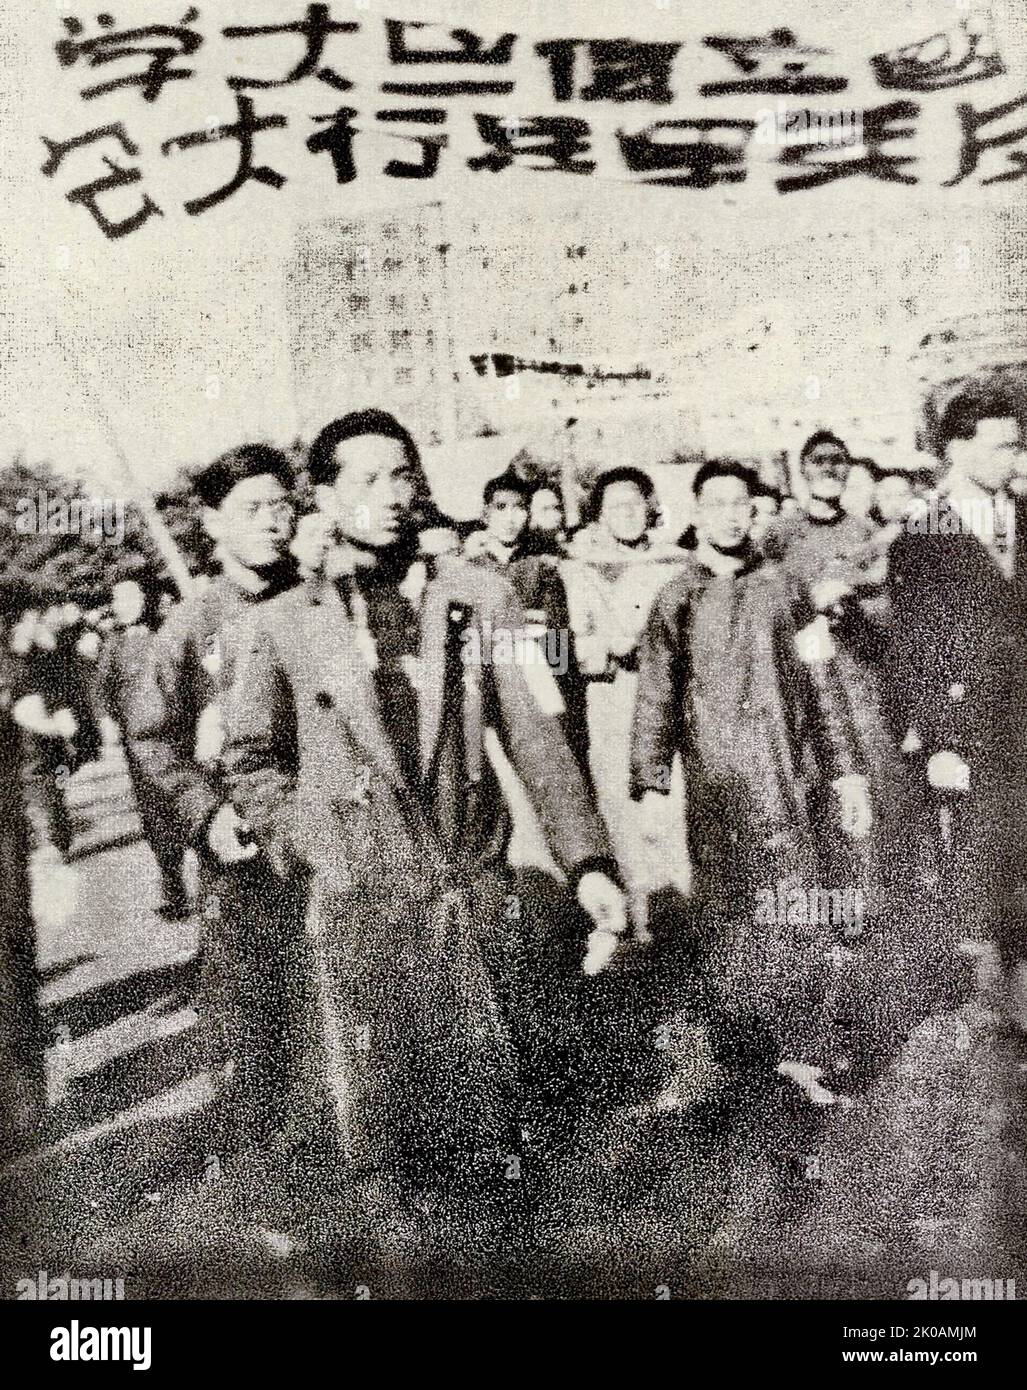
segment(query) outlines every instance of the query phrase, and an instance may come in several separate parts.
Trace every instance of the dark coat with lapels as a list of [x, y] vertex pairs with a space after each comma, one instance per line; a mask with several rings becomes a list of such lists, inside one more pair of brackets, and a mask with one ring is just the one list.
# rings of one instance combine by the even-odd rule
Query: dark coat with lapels
[[[554, 856], [569, 876], [609, 860], [606, 834], [555, 713], [541, 709], [520, 663], [492, 660], [495, 634], [523, 627], [519, 605], [505, 576], [457, 559], [441, 562], [415, 610], [397, 613], [397, 589], [371, 579], [314, 582], [253, 611], [234, 657], [235, 684], [227, 703], [225, 762], [235, 800], [281, 875], [311, 874], [310, 932], [318, 975], [320, 1067], [335, 1102], [339, 1139], [356, 1169], [387, 1171], [420, 1188], [463, 1178], [501, 1179], [513, 1140], [511, 1121], [516, 1068], [505, 1011], [507, 924], [518, 916], [505, 866], [510, 820], [489, 754], [488, 730], [494, 730], [535, 806]], [[416, 730], [396, 717], [401, 706], [415, 713]]]
[[[305, 903], [300, 880], [284, 886], [262, 859], [222, 868], [206, 846], [206, 831], [212, 817], [229, 797], [218, 747], [223, 735], [221, 702], [231, 677], [232, 627], [243, 615], [267, 602], [294, 580], [286, 566], [260, 593], [250, 593], [222, 572], [177, 605], [150, 642], [137, 672], [123, 670], [122, 679], [134, 678], [121, 695], [126, 741], [139, 774], [173, 824], [167, 833], [195, 846], [200, 860], [201, 931], [199, 1005], [205, 1064], [217, 1086], [208, 1146], [221, 1156], [256, 1145], [262, 1147], [290, 1123], [295, 1091], [295, 1037], [305, 1019], [296, 995], [307, 973], [301, 945]], [[209, 736], [197, 737], [206, 723]]]
[[983, 541], [966, 528], [940, 526], [936, 533], [902, 535], [892, 548], [889, 580], [891, 604], [890, 642], [884, 665], [884, 681], [896, 734], [915, 731], [920, 747], [910, 758], [921, 770], [927, 795], [926, 764], [932, 755], [945, 751], [956, 753], [970, 768], [970, 790], [936, 794], [949, 825], [949, 889], [961, 935], [998, 938], [1008, 962], [1027, 955], [1027, 871], [1024, 867], [1027, 800], [1027, 502], [1016, 499], [1012, 574], [1007, 578]]

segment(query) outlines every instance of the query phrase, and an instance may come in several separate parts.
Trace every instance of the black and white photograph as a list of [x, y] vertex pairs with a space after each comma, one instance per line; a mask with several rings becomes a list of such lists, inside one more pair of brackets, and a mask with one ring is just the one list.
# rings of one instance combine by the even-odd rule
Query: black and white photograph
[[[515, 3], [511, 0], [121, 0], [114, 10], [10, 0], [3, 36], [0, 538], [0, 1292], [16, 1339], [21, 1304], [45, 1302], [55, 1332], [37, 1361], [162, 1361], [137, 1303], [635, 1301], [713, 1304], [844, 1303], [849, 1311], [825, 1360], [976, 1361], [976, 1306], [1027, 1296], [1027, 11], [1010, 0]], [[929, 1305], [941, 1336], [876, 1343], [877, 1303]]]

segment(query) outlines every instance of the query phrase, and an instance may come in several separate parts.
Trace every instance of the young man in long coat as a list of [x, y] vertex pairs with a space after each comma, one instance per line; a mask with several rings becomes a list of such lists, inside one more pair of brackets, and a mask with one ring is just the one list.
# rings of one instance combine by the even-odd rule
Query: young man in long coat
[[303, 899], [270, 880], [267, 867], [240, 833], [240, 820], [227, 801], [220, 755], [222, 695], [230, 680], [230, 630], [246, 611], [262, 606], [296, 581], [288, 549], [293, 534], [292, 469], [283, 453], [264, 445], [243, 445], [210, 464], [195, 480], [204, 526], [214, 545], [218, 571], [209, 583], [176, 606], [154, 638], [126, 712], [126, 734], [144, 777], [174, 814], [181, 841], [197, 849], [202, 913], [200, 1010], [206, 1058], [217, 1091], [206, 1142], [219, 1162], [243, 1151], [261, 1151], [268, 1139], [288, 1126], [292, 1102], [289, 1069], [294, 1049], [289, 1035], [293, 992], [307, 974], [288, 952], [301, 937]]
[[331, 1095], [335, 1134], [352, 1200], [365, 1217], [442, 1200], [450, 1210], [510, 1188], [522, 1162], [517, 1113], [518, 1060], [511, 1040], [521, 913], [505, 862], [511, 822], [487, 750], [487, 730], [494, 729], [537, 809], [551, 849], [596, 925], [616, 934], [625, 926], [624, 897], [615, 881], [604, 829], [555, 713], [542, 710], [528, 681], [552, 681], [543, 663], [530, 677], [515, 653], [524, 618], [505, 576], [457, 558], [441, 559], [415, 610], [398, 588], [407, 568], [407, 543], [427, 492], [413, 440], [391, 416], [375, 411], [347, 416], [324, 429], [311, 450], [310, 473], [341, 544], [329, 554], [330, 574], [256, 611], [236, 659], [225, 755], [234, 799], [281, 876], [311, 875], [310, 930], [318, 972], [318, 1074]]
[[[744, 468], [711, 460], [695, 475], [698, 543], [691, 567], [662, 590], [652, 608], [639, 649], [639, 679], [632, 740], [632, 791], [645, 805], [647, 825], [662, 826], [672, 842], [682, 831], [666, 823], [671, 764], [676, 755], [683, 763], [692, 903], [710, 954], [712, 976], [727, 1013], [765, 1033], [779, 1073], [796, 1081], [816, 1103], [830, 1103], [836, 1089], [863, 1084], [877, 1072], [933, 1000], [931, 929], [915, 893], [928, 879], [916, 880], [919, 860], [900, 843], [900, 829], [913, 815], [897, 748], [874, 762], [851, 718], [836, 648], [808, 599], [781, 569], [762, 560], [750, 540], [754, 481]], [[670, 855], [663, 840], [655, 869], [672, 883], [685, 846]]]
[[1027, 948], [1027, 876], [1024, 869], [1024, 828], [1027, 821], [1027, 679], [1024, 674], [1027, 643], [1027, 503], [1010, 489], [1025, 468], [1023, 403], [1005, 392], [981, 386], [964, 388], [949, 404], [939, 424], [939, 450], [948, 468], [939, 497], [917, 515], [894, 545], [888, 582], [892, 616], [883, 678], [896, 733], [911, 748], [910, 759], [942, 830], [945, 894], [959, 936], [996, 947], [1019, 993], [1009, 1002], [1023, 1027]]

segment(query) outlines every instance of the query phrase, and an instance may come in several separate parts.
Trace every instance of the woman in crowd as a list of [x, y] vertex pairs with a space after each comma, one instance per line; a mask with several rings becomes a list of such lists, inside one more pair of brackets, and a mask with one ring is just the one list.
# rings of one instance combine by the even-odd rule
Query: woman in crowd
[[642, 826], [628, 793], [628, 752], [631, 717], [637, 681], [636, 654], [638, 639], [655, 596], [687, 554], [662, 536], [661, 511], [652, 479], [641, 469], [622, 465], [599, 474], [582, 508], [582, 525], [570, 541], [568, 561], [563, 564], [569, 619], [580, 669], [589, 679], [587, 703], [591, 769], [601, 810], [609, 828], [622, 869], [630, 883], [642, 857]]

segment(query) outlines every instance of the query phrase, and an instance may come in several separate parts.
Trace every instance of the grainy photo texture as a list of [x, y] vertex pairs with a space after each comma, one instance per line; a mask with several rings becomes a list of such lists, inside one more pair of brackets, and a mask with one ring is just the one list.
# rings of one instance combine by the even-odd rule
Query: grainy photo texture
[[[614, 1], [592, 2], [124, 0], [113, 11], [12, 0], [2, 36], [3, 362], [0, 368], [0, 1289], [12, 1301], [466, 1299], [1011, 1301], [1027, 1296], [1027, 242], [1027, 32], [1022, 4]], [[97, 1309], [79, 1307], [54, 1360], [103, 1359]]]

